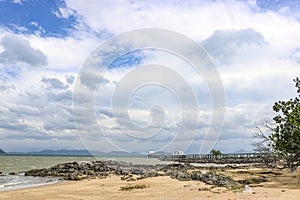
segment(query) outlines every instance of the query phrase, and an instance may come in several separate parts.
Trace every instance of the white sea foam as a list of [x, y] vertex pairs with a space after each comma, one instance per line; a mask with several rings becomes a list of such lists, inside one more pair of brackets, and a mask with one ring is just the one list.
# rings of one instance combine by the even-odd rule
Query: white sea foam
[[9, 190], [11, 190], [25, 188], [38, 186], [51, 184], [56, 183], [60, 181], [58, 178], [50, 177], [44, 178], [46, 177], [33, 177], [21, 175], [5, 175], [0, 177], [0, 191]]

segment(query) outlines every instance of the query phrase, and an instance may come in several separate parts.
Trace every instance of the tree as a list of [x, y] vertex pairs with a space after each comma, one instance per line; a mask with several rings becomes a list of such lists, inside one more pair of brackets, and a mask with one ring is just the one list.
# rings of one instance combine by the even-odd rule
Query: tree
[[269, 136], [272, 142], [272, 146], [278, 153], [286, 158], [288, 167], [293, 169], [300, 165], [300, 80], [298, 77], [294, 80], [298, 95], [293, 99], [286, 101], [280, 101], [276, 102], [273, 106], [273, 110], [278, 113], [273, 119], [275, 123], [275, 127], [273, 129], [273, 133]]
[[251, 143], [252, 149], [254, 152], [270, 154], [274, 153], [274, 150], [272, 146], [272, 142], [270, 138], [271, 133], [272, 135], [274, 125], [271, 122], [265, 121], [263, 124], [256, 127], [257, 130], [252, 138], [252, 142]]
[[211, 154], [216, 155], [222, 155], [221, 151], [219, 150], [212, 149], [210, 152]]
[[261, 156], [262, 161], [266, 166], [271, 167], [276, 167], [276, 163], [278, 162], [278, 158], [279, 158], [276, 154], [275, 150], [272, 145], [273, 143], [270, 137], [273, 132], [274, 126], [275, 128], [274, 123], [266, 120], [263, 124], [256, 126], [257, 130], [252, 138], [251, 146], [253, 151], [256, 152], [265, 154], [262, 158]]

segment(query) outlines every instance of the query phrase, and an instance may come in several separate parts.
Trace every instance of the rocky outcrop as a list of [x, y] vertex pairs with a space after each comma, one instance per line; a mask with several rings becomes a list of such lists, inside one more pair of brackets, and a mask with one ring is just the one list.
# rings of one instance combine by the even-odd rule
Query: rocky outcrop
[[191, 165], [187, 164], [169, 164], [162, 168], [162, 170], [164, 173], [172, 178], [176, 178], [178, 180], [182, 181], [186, 181], [191, 180], [191, 178], [190, 174], [187, 173], [187, 170], [190, 170], [195, 168]]
[[47, 169], [36, 169], [28, 171], [25, 172], [25, 176], [35, 176], [44, 177], [51, 176], [60, 177], [66, 180], [79, 180], [92, 177], [96, 177], [103, 178], [109, 175], [111, 171], [115, 170], [111, 168], [101, 162], [97, 161], [95, 162], [85, 162], [79, 163], [75, 162], [69, 163], [59, 164]]
[[182, 164], [171, 164], [173, 165], [168, 165], [163, 168], [163, 169], [167, 175], [178, 180], [183, 181], [187, 181], [194, 180], [203, 182], [207, 184], [216, 186], [225, 187], [234, 187], [240, 185], [240, 183], [235, 181], [230, 178], [216, 173], [203, 171], [193, 171], [189, 173], [188, 171], [191, 170], [196, 170], [196, 168], [188, 164], [180, 165]]
[[96, 161], [94, 162], [83, 162], [79, 163], [75, 162], [60, 164], [53, 166], [55, 167], [40, 169], [36, 169], [25, 172], [25, 176], [35, 176], [44, 177], [51, 176], [60, 177], [66, 180], [81, 180], [81, 179], [97, 177], [104, 178], [111, 174], [115, 174], [120, 176], [137, 175], [143, 176], [144, 178], [152, 176], [165, 165], [136, 165], [128, 163], [111, 161]]
[[197, 180], [205, 183], [211, 185], [223, 187], [235, 187], [239, 185], [240, 185], [240, 183], [235, 181], [228, 177], [218, 174], [210, 172], [206, 173], [207, 172], [202, 172], [196, 171], [191, 174], [191, 179], [193, 180]]
[[231, 187], [239, 185], [239, 183], [234, 181], [228, 177], [224, 176], [214, 173], [210, 172], [206, 173], [199, 171], [195, 171], [197, 169], [191, 165], [187, 164], [154, 165], [136, 165], [128, 163], [119, 162], [111, 161], [97, 161], [93, 162], [80, 162], [82, 163], [75, 162], [60, 164], [56, 165], [53, 167], [45, 169], [36, 169], [25, 172], [25, 176], [33, 176], [46, 177], [51, 176], [60, 177], [65, 180], [80, 180], [88, 178], [96, 178], [94, 177], [105, 178], [111, 174], [120, 175], [121, 180], [128, 181], [133, 181], [137, 179], [141, 179], [150, 177], [163, 176], [169, 176], [173, 178], [177, 179], [181, 181], [187, 181], [192, 180], [201, 181], [208, 184], [218, 186]]
[[104, 164], [114, 169], [115, 173], [118, 175], [126, 175], [130, 174], [139, 175], [144, 175], [152, 171], [158, 171], [166, 165], [146, 165], [127, 163], [123, 162], [109, 161], [102, 161]]

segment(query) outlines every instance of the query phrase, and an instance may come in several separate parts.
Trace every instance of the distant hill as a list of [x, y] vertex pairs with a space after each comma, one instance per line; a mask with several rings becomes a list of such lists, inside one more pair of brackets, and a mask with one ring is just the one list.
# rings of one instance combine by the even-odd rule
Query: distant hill
[[251, 152], [244, 149], [241, 149], [232, 153], [236, 154], [247, 153], [251, 153]]
[[90, 152], [86, 150], [66, 150], [63, 149], [59, 150], [46, 150], [38, 151], [28, 152], [25, 154], [38, 155], [62, 155], [67, 156], [71, 155], [82, 156], [91, 156]]
[[[38, 155], [57, 156], [92, 156], [92, 155], [89, 151], [85, 150], [68, 150], [62, 149], [60, 150], [44, 150], [40, 151], [24, 152], [10, 152], [7, 154], [14, 154], [33, 155]], [[122, 151], [113, 151], [109, 152], [93, 152], [93, 155], [96, 156], [107, 156], [111, 157], [116, 156], [125, 157], [140, 156], [144, 156], [141, 154], [137, 153], [133, 153]]]
[[6, 152], [1, 149], [0, 150], [0, 154], [6, 154]]
[[141, 156], [143, 155], [135, 152], [134, 153], [122, 151], [112, 151], [110, 152], [96, 152], [95, 155], [104, 156], [113, 156], [128, 157], [137, 156]]

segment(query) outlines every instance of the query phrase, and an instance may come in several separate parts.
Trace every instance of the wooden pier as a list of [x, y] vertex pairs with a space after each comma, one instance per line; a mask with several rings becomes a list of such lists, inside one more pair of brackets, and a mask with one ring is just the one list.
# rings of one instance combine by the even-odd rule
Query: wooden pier
[[193, 163], [191, 162], [206, 163], [212, 162], [215, 163], [232, 163], [236, 162], [247, 163], [260, 162], [268, 159], [272, 160], [277, 157], [277, 156], [273, 154], [259, 153], [240, 153], [236, 154], [223, 154], [219, 155], [209, 154], [184, 154], [180, 155], [176, 154], [166, 155], [161, 155], [149, 156], [149, 158], [157, 158], [164, 161], [169, 161], [186, 162]]

